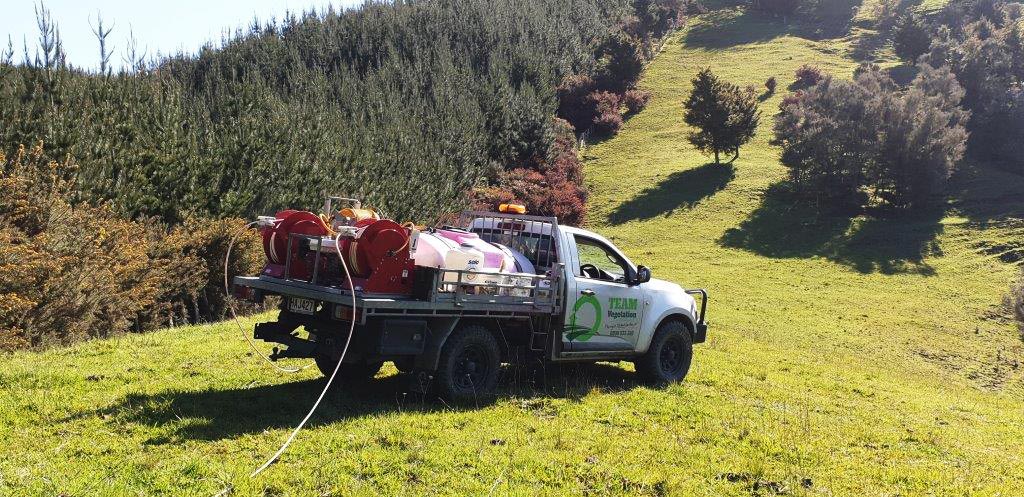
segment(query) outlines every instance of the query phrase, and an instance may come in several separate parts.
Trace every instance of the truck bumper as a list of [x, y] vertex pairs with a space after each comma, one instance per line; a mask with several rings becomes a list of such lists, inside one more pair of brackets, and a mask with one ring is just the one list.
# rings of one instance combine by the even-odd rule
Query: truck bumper
[[690, 290], [685, 290], [686, 293], [692, 295], [699, 295], [701, 298], [700, 310], [698, 316], [698, 322], [694, 324], [693, 342], [694, 344], [705, 343], [707, 336], [707, 331], [708, 325], [706, 319], [706, 313], [708, 297], [707, 291], [703, 289], [692, 289]]
[[708, 326], [707, 323], [702, 322], [695, 325], [695, 328], [693, 338], [693, 344], [705, 343], [707, 336], [707, 330]]

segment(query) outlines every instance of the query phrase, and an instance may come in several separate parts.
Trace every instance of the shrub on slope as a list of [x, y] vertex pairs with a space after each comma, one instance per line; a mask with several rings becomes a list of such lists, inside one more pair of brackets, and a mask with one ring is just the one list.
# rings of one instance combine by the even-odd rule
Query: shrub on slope
[[554, 126], [556, 137], [543, 160], [533, 163], [528, 167], [516, 168], [502, 173], [497, 186], [480, 187], [473, 191], [471, 200], [474, 208], [481, 210], [495, 210], [501, 203], [523, 203], [527, 208], [529, 213], [556, 216], [562, 224], [581, 225], [586, 221], [585, 203], [587, 195], [583, 182], [582, 164], [579, 159], [572, 127], [563, 120], [555, 119]]
[[967, 136], [964, 126], [969, 115], [958, 106], [964, 92], [948, 69], [935, 69], [922, 64], [919, 74], [907, 90], [900, 89], [887, 74], [874, 67], [861, 67], [851, 83], [826, 77], [818, 84], [786, 98], [775, 121], [775, 140], [782, 148], [782, 161], [789, 168], [791, 180], [801, 193], [833, 205], [857, 208], [866, 201], [861, 195], [866, 191], [892, 206], [905, 207], [921, 205], [933, 194], [941, 191], [964, 152]]
[[[77, 166], [70, 160], [54, 161], [47, 158], [41, 144], [29, 149], [21, 147], [8, 158], [0, 151], [0, 332], [0, 350], [53, 345], [179, 323], [205, 320], [223, 316], [222, 263], [227, 237], [242, 225], [242, 221], [190, 222], [167, 236], [152, 224], [125, 220], [106, 204], [96, 206], [75, 201], [74, 174]], [[256, 271], [261, 260], [259, 242], [252, 238], [243, 238], [236, 248], [232, 273]]]
[[998, 0], [957, 0], [949, 3], [931, 28], [932, 38], [930, 50], [922, 59], [935, 67], [945, 65], [949, 66], [965, 90], [963, 105], [973, 113], [969, 126], [971, 151], [987, 159], [994, 159], [1019, 172], [1024, 172], [1020, 158], [1024, 152], [1024, 9], [1019, 2], [1006, 2]]

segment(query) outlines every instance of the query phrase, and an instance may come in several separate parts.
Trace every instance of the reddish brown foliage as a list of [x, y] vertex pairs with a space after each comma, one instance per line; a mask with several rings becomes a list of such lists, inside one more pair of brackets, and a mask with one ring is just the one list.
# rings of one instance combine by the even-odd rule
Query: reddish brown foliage
[[648, 104], [653, 95], [649, 91], [636, 89], [632, 89], [625, 92], [622, 99], [622, 103], [626, 107], [628, 114], [636, 114], [643, 110]]
[[557, 93], [559, 104], [557, 115], [568, 122], [578, 132], [585, 132], [592, 123], [596, 112], [593, 101], [589, 98], [596, 88], [596, 83], [591, 77], [584, 75], [574, 75], [565, 78], [557, 89]]
[[795, 84], [797, 88], [806, 88], [815, 85], [823, 79], [824, 75], [820, 69], [814, 66], [805, 64], [803, 65], [795, 71], [796, 80]]
[[545, 158], [538, 161], [530, 168], [523, 167], [501, 172], [497, 185], [477, 189], [472, 192], [473, 208], [484, 210], [495, 210], [499, 204], [515, 202], [524, 204], [531, 214], [557, 216], [562, 224], [579, 225], [585, 221], [586, 211], [586, 192], [583, 186], [582, 167], [577, 154], [575, 138], [569, 123], [556, 119], [555, 126], [556, 137]]
[[621, 128], [623, 121], [621, 113], [622, 100], [619, 95], [609, 92], [594, 92], [589, 95], [589, 98], [592, 103], [596, 113], [591, 128], [596, 137], [608, 137], [614, 135]]

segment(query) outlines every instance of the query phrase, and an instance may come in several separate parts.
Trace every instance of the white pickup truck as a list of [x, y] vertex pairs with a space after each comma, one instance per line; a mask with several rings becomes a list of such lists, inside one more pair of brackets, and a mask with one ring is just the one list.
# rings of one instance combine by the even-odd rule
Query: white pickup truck
[[287, 346], [282, 350], [275, 348], [272, 358], [313, 358], [324, 374], [334, 372], [353, 319], [357, 322], [349, 349], [337, 374], [350, 380], [372, 378], [386, 361], [393, 361], [400, 371], [412, 374], [414, 388], [423, 391], [431, 388], [450, 401], [464, 402], [491, 395], [496, 389], [502, 364], [514, 360], [557, 362], [632, 361], [643, 378], [654, 383], [677, 382], [685, 377], [692, 362], [693, 344], [705, 342], [707, 331], [705, 316], [707, 292], [701, 289], [686, 290], [676, 284], [651, 278], [650, 269], [635, 264], [607, 239], [584, 229], [558, 225], [557, 218], [504, 213], [465, 212], [458, 226], [489, 242], [511, 247], [528, 260], [536, 273], [507, 275], [507, 279], [477, 278], [463, 271], [417, 267], [413, 295], [393, 296], [367, 294], [356, 289], [355, 309], [347, 285], [322, 285], [315, 274], [298, 279], [284, 275], [234, 278], [234, 294], [257, 301], [270, 294], [283, 297], [277, 321], [256, 324], [254, 338]]

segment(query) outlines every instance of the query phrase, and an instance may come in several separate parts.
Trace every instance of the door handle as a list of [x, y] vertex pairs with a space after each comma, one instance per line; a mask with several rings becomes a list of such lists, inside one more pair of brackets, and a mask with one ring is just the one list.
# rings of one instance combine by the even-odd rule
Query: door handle
[[581, 294], [584, 295], [592, 296], [596, 294], [595, 293], [593, 290], [589, 289], [586, 289], [581, 291]]

